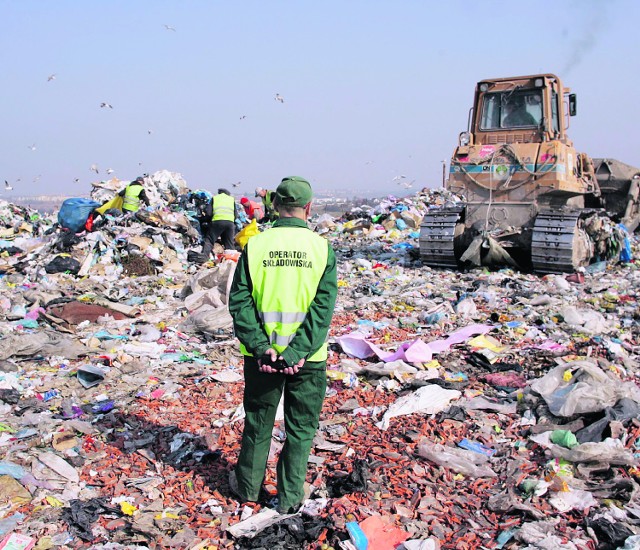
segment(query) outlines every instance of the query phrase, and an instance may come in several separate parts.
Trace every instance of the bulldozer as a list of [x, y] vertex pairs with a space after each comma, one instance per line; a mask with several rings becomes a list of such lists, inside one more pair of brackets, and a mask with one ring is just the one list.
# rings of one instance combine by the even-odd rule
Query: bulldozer
[[541, 273], [558, 273], [573, 272], [594, 262], [611, 259], [619, 250], [619, 244], [626, 232], [632, 233], [640, 223], [640, 169], [613, 159], [594, 159], [576, 150], [567, 134], [570, 118], [577, 114], [577, 98], [554, 73], [482, 80], [476, 84], [474, 103], [469, 115], [467, 131], [461, 132], [451, 160], [446, 188], [463, 199], [453, 206], [429, 210], [421, 224], [419, 243], [421, 259], [429, 266], [454, 269], [484, 265], [508, 265]]

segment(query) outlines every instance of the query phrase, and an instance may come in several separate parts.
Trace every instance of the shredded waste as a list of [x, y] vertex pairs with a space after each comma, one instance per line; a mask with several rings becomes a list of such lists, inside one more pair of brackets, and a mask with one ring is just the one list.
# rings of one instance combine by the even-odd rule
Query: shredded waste
[[[421, 220], [429, 209], [458, 204], [461, 199], [442, 189], [426, 189], [404, 199], [391, 196], [338, 215], [314, 215], [310, 226], [331, 241], [338, 259], [339, 296], [330, 334], [327, 394], [308, 467], [308, 498], [296, 514], [279, 515], [274, 509], [275, 463], [286, 436], [281, 414], [274, 430], [265, 483], [266, 496], [257, 503], [239, 503], [228, 483], [238, 455], [243, 425], [242, 363], [226, 302], [239, 252], [215, 249], [213, 258], [201, 258], [198, 225], [182, 199], [189, 189], [181, 175], [162, 170], [145, 178], [145, 188], [153, 206], [125, 216], [109, 213], [89, 231], [63, 231], [55, 217], [0, 200], [0, 547], [48, 549], [224, 548], [513, 549], [640, 549], [640, 391], [638, 380], [640, 349], [640, 240], [631, 234], [632, 258], [597, 263], [578, 274], [542, 276], [508, 269], [435, 270], [421, 264], [418, 242]], [[100, 205], [112, 199], [125, 183], [113, 180], [94, 184], [90, 199]]]

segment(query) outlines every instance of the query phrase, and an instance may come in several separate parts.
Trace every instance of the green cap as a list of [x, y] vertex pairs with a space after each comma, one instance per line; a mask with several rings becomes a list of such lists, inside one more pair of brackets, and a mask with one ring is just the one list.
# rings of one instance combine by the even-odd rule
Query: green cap
[[305, 207], [312, 199], [312, 190], [308, 181], [301, 177], [294, 176], [284, 178], [276, 189], [275, 198], [278, 203], [284, 206]]

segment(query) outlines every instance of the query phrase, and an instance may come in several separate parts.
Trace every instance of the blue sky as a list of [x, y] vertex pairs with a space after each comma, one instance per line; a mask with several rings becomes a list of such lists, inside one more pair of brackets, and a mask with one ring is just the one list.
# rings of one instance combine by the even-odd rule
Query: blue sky
[[[284, 175], [302, 175], [317, 189], [345, 189], [357, 196], [403, 191], [392, 179], [401, 174], [417, 188], [441, 185], [442, 160], [450, 157], [460, 131], [465, 131], [475, 83], [483, 78], [553, 72], [578, 94], [578, 116], [571, 120], [570, 135], [578, 149], [594, 156], [608, 156], [640, 166], [638, 89], [640, 82], [637, 30], [640, 5], [636, 0], [505, 2], [391, 0], [263, 1], [68, 1], [0, 0], [0, 124], [0, 177], [14, 186], [13, 195], [53, 194], [87, 195], [92, 181], [107, 179], [106, 168], [124, 180], [163, 169], [182, 173], [190, 187], [212, 189], [241, 181], [238, 191], [251, 192], [256, 186], [275, 187]], [[96, 163], [99, 175], [89, 169]]]

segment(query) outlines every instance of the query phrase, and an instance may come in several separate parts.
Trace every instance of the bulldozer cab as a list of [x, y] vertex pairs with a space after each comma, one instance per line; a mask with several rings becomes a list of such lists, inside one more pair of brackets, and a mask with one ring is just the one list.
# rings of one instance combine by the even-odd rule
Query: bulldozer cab
[[568, 124], [565, 120], [565, 96], [569, 90], [564, 88], [557, 76], [550, 74], [503, 79], [490, 79], [479, 82], [476, 87], [472, 121], [470, 131], [461, 136], [461, 145], [476, 144], [484, 145], [502, 143], [539, 143], [555, 139], [566, 142], [566, 128]]

